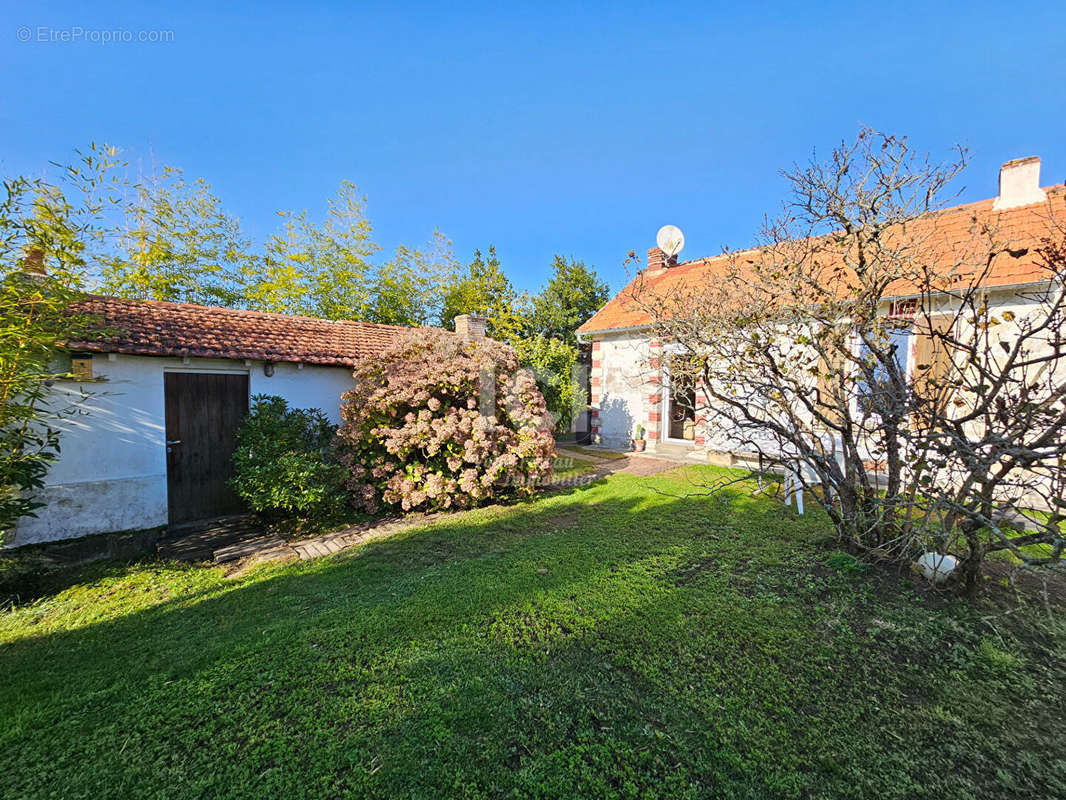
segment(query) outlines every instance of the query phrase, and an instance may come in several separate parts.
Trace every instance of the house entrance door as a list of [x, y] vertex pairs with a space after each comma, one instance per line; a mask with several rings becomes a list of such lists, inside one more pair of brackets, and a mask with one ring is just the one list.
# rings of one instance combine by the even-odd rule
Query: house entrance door
[[695, 406], [696, 396], [694, 380], [682, 370], [671, 369], [668, 361], [664, 373], [664, 382], [666, 389], [664, 408], [665, 412], [665, 438], [669, 440], [689, 442], [694, 441], [695, 427]]
[[669, 398], [669, 418], [668, 437], [672, 439], [690, 441], [694, 440], [695, 416], [695, 393], [691, 387], [679, 386], [671, 386]]

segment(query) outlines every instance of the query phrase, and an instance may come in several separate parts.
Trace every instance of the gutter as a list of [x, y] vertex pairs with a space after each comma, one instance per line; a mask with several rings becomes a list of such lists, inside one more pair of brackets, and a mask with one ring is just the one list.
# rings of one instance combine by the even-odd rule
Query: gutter
[[587, 331], [580, 331], [576, 332], [577, 341], [582, 344], [590, 338], [597, 335], [641, 331], [649, 330], [654, 326], [651, 324], [642, 324], [640, 325], [630, 326]]
[[[1043, 286], [1049, 286], [1057, 282], [1052, 277], [1037, 280], [1018, 283], [989, 286], [980, 285], [974, 288], [987, 292], [1014, 291], [1022, 289]], [[886, 296], [881, 299], [889, 302], [901, 300], [920, 299], [927, 293], [910, 293], [912, 294]], [[950, 289], [940, 291], [930, 292], [929, 295], [936, 297], [952, 297], [957, 291]], [[965, 290], [972, 287], [964, 286], [959, 290]]]

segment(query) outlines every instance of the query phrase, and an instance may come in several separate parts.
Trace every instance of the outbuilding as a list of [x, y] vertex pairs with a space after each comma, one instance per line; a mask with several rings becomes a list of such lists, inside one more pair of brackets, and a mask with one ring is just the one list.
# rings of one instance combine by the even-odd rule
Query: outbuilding
[[73, 538], [97, 533], [149, 529], [214, 517], [241, 510], [240, 501], [229, 487], [236, 430], [256, 393], [282, 396], [292, 407], [319, 408], [339, 424], [341, 394], [354, 386], [352, 373], [355, 360], [379, 352], [408, 328], [351, 321], [340, 321], [186, 304], [93, 296], [80, 303], [77, 311], [91, 315], [104, 333], [89, 341], [70, 342], [71, 380], [56, 381], [49, 401], [60, 414], [61, 452], [37, 498], [44, 504], [35, 517], [22, 518], [6, 544], [13, 546]]

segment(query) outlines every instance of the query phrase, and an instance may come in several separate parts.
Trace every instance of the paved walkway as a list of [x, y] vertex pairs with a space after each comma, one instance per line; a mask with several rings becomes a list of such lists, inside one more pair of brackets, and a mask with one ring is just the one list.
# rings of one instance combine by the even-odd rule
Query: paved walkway
[[[268, 561], [306, 560], [329, 555], [461, 512], [437, 512], [380, 519], [314, 537], [289, 542], [277, 535], [263, 531], [252, 515], [242, 515], [215, 520], [205, 524], [177, 529], [165, 535], [158, 545], [158, 553], [165, 558], [187, 561], [213, 561], [218, 564], [231, 566], [238, 572]], [[648, 476], [679, 467], [677, 462], [640, 455], [628, 455], [623, 458], [609, 458], [560, 449], [559, 453], [596, 464], [596, 469], [570, 478], [562, 478], [545, 488], [554, 489], [585, 485], [615, 473]]]
[[614, 451], [603, 451], [603, 456], [596, 452], [593, 448], [585, 447], [579, 450], [561, 446], [556, 448], [558, 456], [567, 456], [575, 459], [589, 461], [595, 463], [607, 463], [617, 461], [621, 461], [629, 457], [629, 453], [622, 453]]
[[684, 462], [659, 458], [639, 453], [618, 453], [614, 451], [608, 451], [613, 457], [593, 455], [590, 450], [575, 451], [567, 448], [558, 448], [559, 455], [590, 462], [597, 466], [597, 470], [584, 474], [591, 476], [591, 480], [617, 473], [630, 474], [641, 476], [649, 476], [681, 466]]
[[313, 537], [292, 541], [264, 531], [252, 515], [214, 521], [198, 526], [181, 529], [164, 538], [157, 546], [161, 557], [184, 561], [209, 561], [242, 569], [268, 561], [281, 561], [302, 560], [328, 555], [432, 521], [444, 514], [423, 514], [400, 518], [380, 519]]
[[641, 455], [634, 455], [627, 458], [628, 463], [613, 472], [643, 476], [648, 476], [685, 466], [685, 464], [670, 460]]

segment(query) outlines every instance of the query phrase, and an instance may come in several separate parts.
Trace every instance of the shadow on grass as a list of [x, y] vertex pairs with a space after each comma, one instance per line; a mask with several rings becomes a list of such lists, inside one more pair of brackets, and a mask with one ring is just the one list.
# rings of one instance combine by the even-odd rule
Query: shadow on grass
[[[470, 781], [520, 766], [523, 756], [564, 736], [567, 729], [528, 730], [538, 717], [527, 693], [542, 682], [546, 663], [558, 664], [558, 680], [608, 701], [607, 653], [625, 630], [639, 633], [656, 616], [674, 620], [673, 585], [661, 579], [681, 559], [711, 543], [692, 533], [694, 526], [729, 531], [732, 522], [716, 507], [646, 494], [639, 479], [623, 479], [608, 492], [592, 484], [524, 505], [493, 508], [449, 519], [331, 558], [280, 568], [267, 566], [241, 581], [217, 581], [138, 611], [71, 629], [26, 636], [0, 647], [0, 666], [5, 672], [0, 708], [11, 723], [3, 735], [5, 771], [20, 797], [43, 793], [44, 781], [71, 796], [149, 794], [164, 780], [180, 780], [189, 793], [224, 786], [233, 794], [283, 790], [290, 797], [389, 786], [393, 790], [449, 793], [449, 774], [463, 770]], [[657, 708], [664, 699], [635, 672], [638, 659], [614, 658], [628, 687], [623, 697], [646, 696]], [[611, 714], [604, 708], [587, 725], [605, 724]], [[78, 753], [86, 741], [95, 743], [90, 761]], [[114, 578], [122, 567], [113, 565], [94, 574]], [[751, 512], [752, 524], [777, 508]], [[443, 767], [426, 766], [444, 753]]]
[[[0, 610], [46, 599], [79, 584], [120, 577], [132, 567], [149, 564], [160, 560], [156, 554], [154, 542], [141, 553], [122, 558], [102, 558], [84, 563], [58, 566], [47, 558], [47, 546], [31, 546], [0, 555]], [[376, 521], [373, 517], [354, 512], [328, 525], [321, 522], [313, 524], [303, 520], [263, 518], [263, 529], [290, 539], [309, 537], [351, 526]], [[511, 499], [495, 505], [491, 508], [526, 508], [539, 498], [562, 495], [576, 495], [602, 485], [606, 481], [607, 474], [588, 475], [592, 470], [576, 472], [562, 483], [544, 489], [531, 499]], [[388, 514], [377, 518], [380, 523], [406, 521], [403, 516]], [[464, 518], [474, 512], [456, 512], [457, 525]], [[416, 514], [406, 519], [416, 525], [419, 521]]]
[[[233, 582], [213, 570], [187, 571], [174, 596], [135, 611], [52, 632], [25, 627], [21, 638], [0, 647], [1, 768], [11, 797], [229, 796], [678, 796], [909, 795], [915, 788], [952, 790], [938, 776], [982, 757], [988, 733], [939, 719], [912, 730], [894, 713], [900, 696], [920, 697], [932, 668], [910, 673], [867, 633], [862, 581], [852, 576], [825, 576], [810, 568], [810, 539], [825, 534], [817, 517], [795, 521], [779, 504], [734, 493], [731, 504], [654, 493], [677, 479], [620, 476], [532, 501], [469, 512], [331, 557], [283, 567], [269, 565]], [[950, 734], [956, 748], [946, 755], [930, 744]], [[929, 651], [950, 651], [929, 636]], [[160, 582], [175, 568], [158, 564]], [[909, 734], [886, 739], [886, 728]]]
[[150, 563], [156, 560], [154, 552], [131, 558], [119, 559], [101, 559], [82, 564], [58, 566], [44, 562], [35, 555], [15, 552], [0, 559], [0, 610], [11, 608], [46, 599], [61, 593], [75, 585], [121, 577], [138, 565]]

